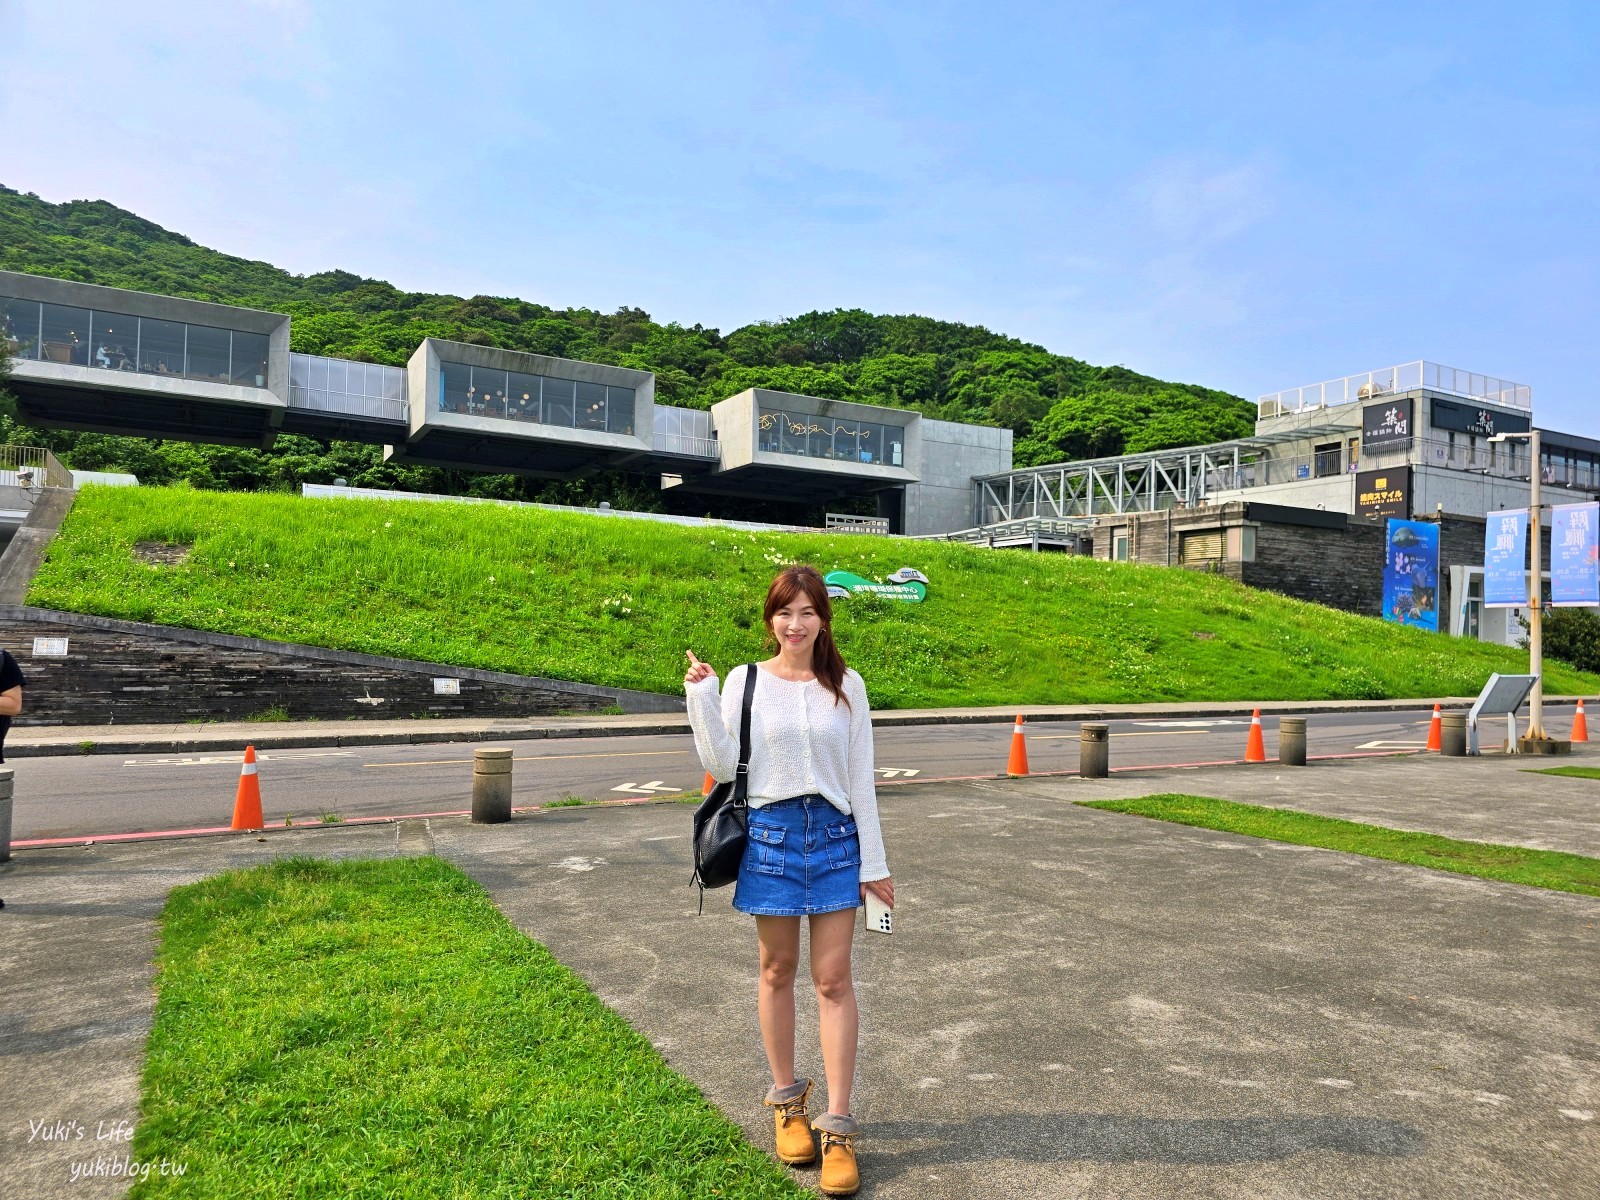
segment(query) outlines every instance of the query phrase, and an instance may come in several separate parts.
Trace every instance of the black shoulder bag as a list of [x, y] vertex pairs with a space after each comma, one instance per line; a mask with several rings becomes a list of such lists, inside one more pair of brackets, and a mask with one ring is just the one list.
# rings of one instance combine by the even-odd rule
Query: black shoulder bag
[[747, 663], [740, 729], [740, 754], [735, 779], [730, 782], [718, 782], [696, 811], [693, 818], [694, 872], [692, 882], [701, 889], [701, 907], [705, 888], [721, 888], [736, 881], [747, 841], [748, 766], [751, 750], [751, 710], [758, 667]]

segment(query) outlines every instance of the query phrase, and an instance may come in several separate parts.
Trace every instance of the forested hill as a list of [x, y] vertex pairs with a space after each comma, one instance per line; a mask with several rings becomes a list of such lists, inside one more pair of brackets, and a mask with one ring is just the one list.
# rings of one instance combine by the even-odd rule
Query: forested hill
[[1170, 447], [1248, 435], [1254, 408], [1239, 397], [1196, 385], [1165, 382], [1121, 367], [1098, 367], [982, 328], [917, 316], [886, 316], [841, 309], [752, 324], [730, 331], [658, 323], [642, 310], [557, 309], [511, 298], [410, 293], [339, 270], [298, 277], [273, 266], [218, 253], [104, 201], [47, 202], [0, 186], [0, 268], [285, 312], [293, 316], [293, 349], [400, 365], [426, 335], [655, 371], [658, 402], [703, 408], [751, 386], [910, 408], [944, 419], [1008, 426], [1016, 432], [1017, 465]]

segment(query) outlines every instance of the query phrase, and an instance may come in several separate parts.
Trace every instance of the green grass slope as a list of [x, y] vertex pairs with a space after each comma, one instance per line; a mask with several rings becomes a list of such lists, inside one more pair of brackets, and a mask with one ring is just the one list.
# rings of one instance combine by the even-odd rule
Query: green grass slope
[[[58, 609], [667, 693], [680, 692], [686, 647], [720, 670], [765, 654], [759, 612], [766, 585], [781, 565], [797, 560], [877, 578], [908, 564], [931, 578], [930, 598], [920, 606], [857, 597], [837, 603], [837, 638], [879, 708], [1101, 702], [1411, 697], [1476, 693], [1490, 672], [1526, 669], [1520, 653], [1385, 624], [1187, 571], [857, 535], [770, 534], [491, 506], [307, 499], [287, 495], [90, 487], [82, 492], [29, 592], [29, 603]], [[193, 546], [186, 562], [157, 566], [134, 553], [139, 541]], [[1596, 691], [1600, 678], [1552, 665], [1546, 684], [1553, 692]]]

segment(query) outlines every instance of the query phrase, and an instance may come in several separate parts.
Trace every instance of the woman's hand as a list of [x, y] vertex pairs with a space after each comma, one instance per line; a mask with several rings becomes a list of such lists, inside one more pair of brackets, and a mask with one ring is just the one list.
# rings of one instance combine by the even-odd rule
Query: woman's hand
[[692, 651], [685, 650], [686, 655], [689, 661], [690, 665], [684, 677], [684, 682], [686, 686], [700, 682], [707, 678], [715, 678], [715, 673], [711, 666], [700, 661]]
[[862, 899], [864, 903], [868, 891], [872, 892], [878, 899], [892, 909], [894, 905], [894, 889], [891, 877], [879, 880], [861, 883]]

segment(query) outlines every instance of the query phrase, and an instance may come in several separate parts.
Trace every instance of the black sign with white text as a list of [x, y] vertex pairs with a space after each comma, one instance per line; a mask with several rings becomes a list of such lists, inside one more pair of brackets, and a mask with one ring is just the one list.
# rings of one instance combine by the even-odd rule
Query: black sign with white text
[[1528, 433], [1532, 427], [1530, 419], [1527, 415], [1508, 413], [1491, 407], [1434, 397], [1431, 401], [1431, 425], [1436, 428], [1489, 437], [1504, 433]]
[[1362, 447], [1369, 448], [1409, 444], [1413, 427], [1414, 399], [1407, 397], [1382, 403], [1370, 404], [1363, 408]]

